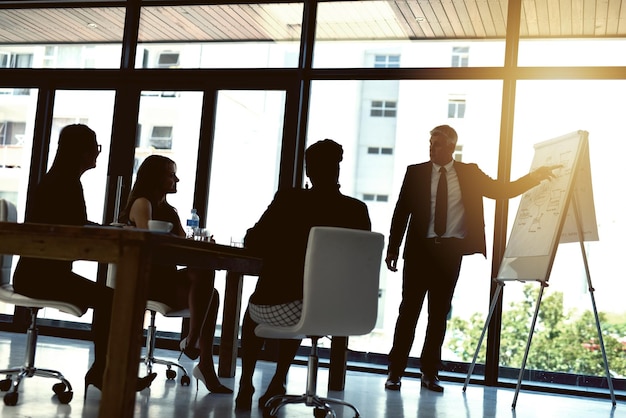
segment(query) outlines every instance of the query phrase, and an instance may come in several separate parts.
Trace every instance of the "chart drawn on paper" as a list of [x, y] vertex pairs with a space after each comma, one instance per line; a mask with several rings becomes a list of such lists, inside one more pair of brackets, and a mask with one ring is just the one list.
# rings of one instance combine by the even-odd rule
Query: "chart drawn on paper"
[[504, 257], [515, 257], [544, 256], [549, 254], [553, 244], [554, 233], [558, 228], [561, 217], [566, 208], [567, 196], [573, 171], [579, 141], [577, 137], [564, 137], [542, 142], [535, 145], [535, 156], [531, 166], [531, 170], [544, 166], [558, 165], [562, 166], [553, 171], [555, 178], [543, 182], [525, 193], [522, 197], [508, 245]]

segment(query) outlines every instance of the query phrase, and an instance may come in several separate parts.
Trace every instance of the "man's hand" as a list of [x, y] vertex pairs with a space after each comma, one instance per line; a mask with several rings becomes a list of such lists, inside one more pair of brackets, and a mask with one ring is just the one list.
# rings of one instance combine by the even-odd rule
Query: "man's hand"
[[387, 253], [385, 260], [387, 266], [390, 271], [395, 272], [397, 271], [397, 266], [398, 254]]
[[559, 165], [542, 166], [534, 170], [530, 173], [531, 177], [538, 182], [545, 180], [549, 180], [556, 177], [552, 170], [554, 170], [562, 167], [562, 164], [557, 164]]

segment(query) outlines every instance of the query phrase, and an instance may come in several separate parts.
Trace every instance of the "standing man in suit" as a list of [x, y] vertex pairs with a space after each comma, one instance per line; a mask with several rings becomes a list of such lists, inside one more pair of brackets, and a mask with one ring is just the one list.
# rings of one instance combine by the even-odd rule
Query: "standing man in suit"
[[510, 198], [521, 194], [544, 180], [553, 177], [552, 171], [556, 166], [540, 168], [513, 182], [505, 183], [490, 178], [475, 164], [468, 164], [454, 161], [453, 157], [458, 137], [456, 131], [448, 125], [440, 125], [430, 131], [430, 161], [409, 166], [406, 172], [392, 219], [386, 261], [389, 270], [396, 272], [400, 245], [407, 230], [403, 256], [404, 260], [402, 298], [395, 330], [393, 345], [388, 358], [388, 377], [384, 388], [391, 390], [400, 390], [401, 384], [400, 380], [406, 367], [410, 350], [414, 340], [415, 329], [425, 297], [428, 293], [428, 325], [420, 359], [422, 376], [421, 386], [436, 392], [443, 392], [444, 388], [439, 384], [438, 373], [441, 361], [441, 350], [446, 330], [447, 317], [460, 270], [463, 255], [481, 253], [486, 257], [486, 247], [484, 225], [483, 197], [495, 198]]

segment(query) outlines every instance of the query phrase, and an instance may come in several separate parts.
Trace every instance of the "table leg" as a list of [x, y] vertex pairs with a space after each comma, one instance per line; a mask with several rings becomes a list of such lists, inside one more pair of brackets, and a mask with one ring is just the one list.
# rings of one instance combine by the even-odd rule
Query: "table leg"
[[147, 252], [138, 245], [121, 247], [120, 252], [124, 255], [117, 265], [117, 277], [112, 309], [111, 321], [106, 366], [99, 412], [99, 418], [108, 418], [112, 417], [121, 418], [132, 417], [135, 406], [135, 388], [138, 375], [139, 361], [141, 349], [141, 332], [146, 305], [148, 276], [150, 265]]
[[241, 303], [243, 283], [243, 274], [237, 273], [227, 272], [226, 278], [221, 336], [219, 352], [219, 357], [218, 376], [227, 378], [234, 377], [235, 373], [238, 345], [239, 324], [241, 311]]
[[328, 390], [339, 391], [343, 391], [345, 387], [345, 381], [347, 365], [347, 355], [348, 337], [339, 337], [333, 336], [331, 341], [330, 360], [328, 386]]

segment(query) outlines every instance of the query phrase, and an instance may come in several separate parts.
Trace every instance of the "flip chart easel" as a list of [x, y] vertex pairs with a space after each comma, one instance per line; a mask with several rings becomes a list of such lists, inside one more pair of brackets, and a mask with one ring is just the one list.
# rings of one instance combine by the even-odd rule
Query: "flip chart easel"
[[531, 167], [531, 171], [541, 166], [562, 165], [554, 171], [556, 178], [544, 182], [523, 194], [509, 240], [495, 281], [497, 285], [479, 341], [463, 387], [464, 393], [472, 375], [482, 343], [504, 285], [508, 281], [524, 282], [529, 281], [537, 282], [541, 286], [535, 305], [535, 309], [518, 378], [512, 407], [515, 408], [526, 364], [544, 290], [547, 286], [550, 273], [559, 243], [579, 241], [589, 290], [612, 403], [616, 405], [615, 397], [599, 320], [584, 242], [599, 240], [598, 236], [591, 181], [588, 140], [588, 133], [584, 131], [577, 131], [535, 145], [535, 154]]

